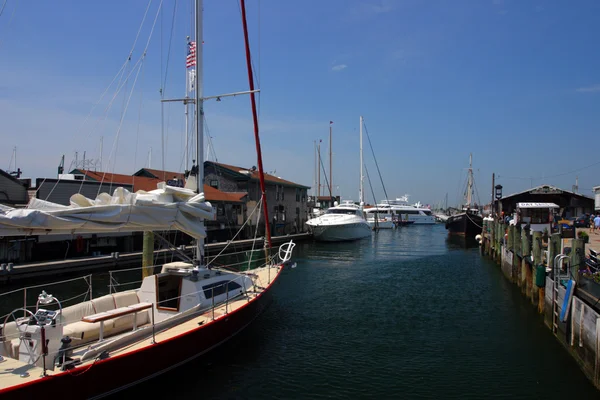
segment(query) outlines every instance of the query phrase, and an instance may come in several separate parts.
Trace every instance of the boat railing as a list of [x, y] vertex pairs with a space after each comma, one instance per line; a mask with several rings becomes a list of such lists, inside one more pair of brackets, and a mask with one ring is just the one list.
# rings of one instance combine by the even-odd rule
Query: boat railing
[[[131, 289], [133, 285], [141, 285], [142, 280], [138, 279], [138, 275], [135, 273], [147, 269], [151, 269], [151, 274], [153, 275], [159, 273], [163, 265], [153, 265], [155, 266], [143, 267], [137, 267], [125, 269], [113, 270], [109, 271], [109, 281], [108, 285], [109, 293], [110, 294], [116, 293], [123, 290], [127, 290]], [[124, 281], [124, 279], [130, 278], [135, 280]], [[119, 277], [126, 274], [126, 278], [121, 278]]]
[[[0, 323], [8, 317], [15, 308], [22, 308], [23, 310], [36, 309], [38, 296], [41, 293], [37, 289], [41, 289], [47, 292], [69, 293], [70, 296], [75, 290], [79, 293], [61, 301], [63, 306], [82, 298], [84, 299], [78, 302], [92, 300], [92, 274], [80, 277], [54, 282], [28, 286], [10, 291], [6, 292], [0, 294]], [[77, 284], [78, 280], [81, 284], [81, 288], [77, 291]], [[22, 307], [18, 306], [22, 298]]]

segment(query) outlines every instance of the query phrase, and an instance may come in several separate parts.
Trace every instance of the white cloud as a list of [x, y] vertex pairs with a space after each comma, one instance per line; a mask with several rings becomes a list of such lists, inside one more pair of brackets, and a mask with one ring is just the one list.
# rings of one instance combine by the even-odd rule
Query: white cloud
[[337, 72], [341, 71], [346, 68], [347, 68], [347, 65], [345, 64], [339, 64], [337, 65], [336, 65], [331, 68], [333, 70], [331, 71]]
[[583, 87], [576, 89], [577, 92], [584, 93], [596, 92], [600, 92], [600, 84], [594, 84], [596, 85], [586, 86], [588, 87]]

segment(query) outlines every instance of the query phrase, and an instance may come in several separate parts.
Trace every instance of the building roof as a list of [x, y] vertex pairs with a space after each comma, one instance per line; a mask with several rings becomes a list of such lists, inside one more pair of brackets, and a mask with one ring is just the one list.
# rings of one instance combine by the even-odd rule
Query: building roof
[[137, 176], [143, 176], [156, 178], [162, 181], [170, 179], [176, 178], [180, 180], [185, 180], [185, 176], [184, 173], [178, 172], [158, 170], [159, 169], [142, 168], [132, 175]]
[[106, 172], [76, 169], [70, 173], [79, 173], [85, 175], [89, 180], [115, 184], [124, 184], [133, 185], [133, 190], [136, 191], [140, 190], [149, 191], [156, 189], [159, 182], [163, 182], [163, 179], [152, 178], [141, 176], [136, 176], [110, 173]]
[[[259, 174], [255, 167], [249, 168], [244, 168], [236, 166], [220, 163], [209, 161], [205, 161], [205, 166], [209, 163], [230, 171], [238, 175], [237, 178], [243, 178], [258, 181], [259, 179]], [[264, 173], [265, 182], [287, 186], [309, 189], [310, 187], [292, 182], [270, 174]]]
[[559, 188], [555, 186], [549, 185], [540, 185], [520, 192], [505, 196], [504, 196], [499, 200], [504, 200], [512, 197], [524, 194], [529, 194], [533, 195], [542, 194], [568, 194], [573, 196], [577, 196], [583, 198], [593, 200], [590, 196], [588, 196]]
[[[157, 189], [158, 182], [165, 182], [161, 179], [151, 178], [144, 176], [132, 176], [128, 175], [107, 173], [95, 171], [77, 170], [72, 172], [84, 174], [89, 180], [108, 183], [133, 185], [133, 191], [143, 190], [146, 191]], [[214, 202], [219, 201], [223, 202], [244, 203], [244, 197], [247, 196], [247, 192], [224, 192], [205, 184], [204, 191], [206, 200]]]
[[224, 192], [205, 184], [204, 187], [204, 192], [206, 200], [212, 202], [220, 201], [225, 202], [240, 203], [244, 203], [244, 197], [248, 196], [246, 192]]

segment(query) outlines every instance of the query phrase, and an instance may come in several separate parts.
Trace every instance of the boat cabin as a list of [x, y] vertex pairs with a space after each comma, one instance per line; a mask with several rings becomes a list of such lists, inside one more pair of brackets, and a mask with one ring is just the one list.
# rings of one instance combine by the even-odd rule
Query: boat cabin
[[529, 225], [531, 232], [537, 231], [542, 232], [546, 229], [550, 233], [554, 217], [553, 219], [554, 213], [560, 207], [553, 203], [538, 203], [524, 202], [522, 203], [517, 203], [517, 208], [513, 220], [515, 225], [519, 224], [522, 226]]
[[62, 308], [60, 300], [43, 292], [39, 299], [49, 298], [51, 301], [39, 302], [34, 313], [17, 308], [0, 325], [0, 356], [8, 357], [51, 370], [55, 368], [54, 361], [45, 362], [42, 356], [44, 352], [60, 356], [62, 350], [68, 348], [71, 355], [77, 356], [78, 363], [95, 356], [94, 349], [99, 346], [108, 346], [113, 342], [116, 349], [121, 341], [146, 337], [168, 325], [198, 313], [207, 312], [217, 306], [235, 301], [254, 288], [253, 280], [247, 274], [235, 274], [220, 270], [194, 268], [191, 263], [174, 262], [163, 265], [161, 272], [144, 278], [140, 288], [109, 294]]

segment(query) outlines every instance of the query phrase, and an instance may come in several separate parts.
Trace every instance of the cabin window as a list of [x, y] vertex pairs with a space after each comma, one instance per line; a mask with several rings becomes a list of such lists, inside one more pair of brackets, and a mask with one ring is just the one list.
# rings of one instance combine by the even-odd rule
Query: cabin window
[[157, 309], [161, 310], [178, 311], [181, 287], [181, 277], [167, 274], [156, 275]]
[[225, 293], [229, 291], [241, 288], [241, 285], [236, 282], [232, 281], [220, 281], [213, 283], [209, 284], [202, 287], [204, 292], [205, 298], [208, 299], [212, 298]]
[[417, 210], [399, 210], [401, 211], [396, 211], [396, 214], [399, 215], [407, 215], [405, 214], [412, 215], [418, 215], [419, 213], [419, 211]]
[[545, 224], [550, 222], [550, 213], [548, 209], [530, 208], [532, 209], [521, 209], [521, 213], [522, 221], [526, 223], [537, 224]]
[[214, 188], [218, 189], [219, 185], [219, 184], [218, 180], [214, 179], [213, 181], [212, 178], [209, 182], [209, 185]]

